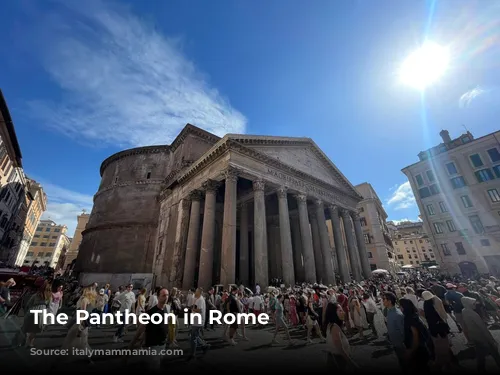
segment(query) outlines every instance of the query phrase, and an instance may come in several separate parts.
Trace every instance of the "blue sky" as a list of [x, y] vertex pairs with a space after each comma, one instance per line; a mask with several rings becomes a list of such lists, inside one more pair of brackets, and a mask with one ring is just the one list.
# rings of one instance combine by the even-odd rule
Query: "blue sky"
[[[354, 185], [366, 181], [373, 184], [391, 220], [417, 219], [418, 211], [402, 168], [417, 161], [419, 152], [440, 142], [439, 131], [446, 127], [454, 138], [464, 131], [463, 124], [477, 137], [498, 129], [500, 110], [499, 88], [500, 40], [499, 3], [495, 1], [393, 1], [331, 0], [299, 1], [293, 0], [257, 1], [84, 1], [21, 0], [2, 3], [2, 13], [7, 15], [0, 25], [0, 84], [12, 113], [23, 154], [24, 168], [29, 175], [43, 183], [49, 198], [49, 206], [45, 216], [74, 229], [77, 215], [83, 208], [90, 210], [93, 196], [99, 185], [99, 166], [104, 158], [122, 149], [141, 145], [169, 143], [188, 121], [220, 135], [228, 132], [285, 136], [312, 137]], [[420, 93], [399, 83], [397, 74], [401, 61], [426, 38], [451, 48], [451, 65], [444, 77], [426, 92], [424, 104]]]

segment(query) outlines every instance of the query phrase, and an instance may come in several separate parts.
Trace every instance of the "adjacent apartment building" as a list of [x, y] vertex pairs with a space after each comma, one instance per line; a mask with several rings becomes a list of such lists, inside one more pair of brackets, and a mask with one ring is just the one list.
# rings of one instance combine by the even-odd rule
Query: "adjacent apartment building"
[[83, 211], [77, 218], [78, 222], [68, 251], [66, 257], [63, 267], [62, 267], [65, 272], [67, 269], [77, 257], [80, 244], [82, 240], [82, 233], [85, 229], [89, 220], [90, 215], [84, 212]]
[[439, 265], [431, 242], [430, 243], [429, 237], [425, 231], [423, 222], [408, 222], [402, 222], [396, 225], [392, 222], [387, 223], [389, 228], [393, 242], [397, 262], [401, 267], [410, 265], [416, 268], [434, 266]]
[[27, 213], [24, 225], [22, 239], [17, 248], [13, 248], [14, 259], [13, 263], [17, 266], [22, 266], [23, 264], [36, 230], [40, 221], [41, 216], [47, 207], [47, 196], [40, 184], [34, 180], [28, 178], [27, 181], [29, 194], [31, 198], [27, 205]]
[[36, 230], [31, 243], [29, 249], [23, 262], [24, 265], [30, 266], [34, 264], [39, 266], [44, 265], [55, 268], [58, 263], [61, 254], [65, 254], [70, 245], [70, 240], [66, 234], [67, 230], [66, 225], [58, 225], [51, 220], [41, 220]]
[[385, 269], [391, 272], [397, 272], [399, 268], [394, 251], [393, 244], [391, 239], [389, 230], [386, 224], [387, 215], [378, 196], [370, 183], [363, 183], [354, 187], [357, 191], [364, 199], [358, 205], [358, 210], [365, 243], [368, 256], [372, 270], [379, 269]]
[[442, 270], [451, 274], [458, 273], [469, 275], [476, 273], [488, 273], [500, 276], [500, 131], [475, 139], [470, 131], [452, 140], [448, 131], [444, 130], [439, 133], [443, 142], [438, 145], [420, 153], [418, 162], [407, 167], [402, 170], [409, 180], [424, 222], [424, 227], [431, 241], [436, 258]]

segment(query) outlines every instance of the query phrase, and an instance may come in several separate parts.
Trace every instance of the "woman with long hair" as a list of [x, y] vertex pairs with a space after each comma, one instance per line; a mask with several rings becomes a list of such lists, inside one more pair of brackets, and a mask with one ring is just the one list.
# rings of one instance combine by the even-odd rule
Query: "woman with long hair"
[[278, 342], [276, 338], [280, 329], [284, 330], [290, 345], [294, 345], [293, 344], [289, 331], [288, 327], [285, 321], [284, 312], [283, 299], [283, 295], [279, 294], [276, 298], [274, 302], [275, 318], [275, 332], [273, 338], [272, 343], [277, 344]]
[[413, 369], [418, 373], [422, 373], [429, 370], [429, 361], [433, 352], [432, 342], [428, 331], [418, 314], [417, 309], [412, 301], [408, 299], [403, 298], [399, 300], [401, 309], [404, 316], [404, 343], [406, 348], [405, 357], [408, 368]]
[[34, 345], [34, 340], [37, 334], [43, 331], [44, 326], [39, 316], [38, 323], [35, 323], [35, 317], [31, 310], [46, 310], [48, 307], [52, 296], [51, 284], [45, 280], [36, 292], [31, 296], [26, 305], [23, 326], [23, 331], [26, 336], [25, 346], [32, 348]]
[[358, 369], [359, 367], [353, 360], [351, 355], [350, 344], [344, 332], [344, 328], [346, 315], [341, 306], [335, 302], [330, 302], [327, 306], [325, 315], [326, 325], [327, 354], [327, 366], [332, 370], [344, 371], [350, 368], [353, 369]]
[[307, 335], [306, 339], [307, 343], [312, 343], [311, 336], [313, 329], [319, 337], [320, 337], [321, 341], [325, 341], [320, 328], [318, 321], [319, 317], [315, 310], [313, 306], [313, 297], [312, 293], [309, 293], [307, 301], [306, 319]]

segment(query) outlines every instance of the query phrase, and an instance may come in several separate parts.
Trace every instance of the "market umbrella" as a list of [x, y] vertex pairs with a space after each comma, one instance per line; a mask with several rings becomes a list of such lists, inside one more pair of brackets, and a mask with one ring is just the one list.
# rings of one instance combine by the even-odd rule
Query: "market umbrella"
[[434, 265], [434, 266], [427, 267], [430, 269], [437, 269], [440, 267]]
[[253, 295], [253, 293], [251, 289], [247, 287], [245, 287], [245, 292], [250, 295]]
[[389, 274], [389, 272], [387, 270], [383, 269], [377, 269], [373, 271], [372, 270], [372, 274]]
[[401, 267], [404, 269], [408, 269], [413, 268], [413, 265], [405, 265]]

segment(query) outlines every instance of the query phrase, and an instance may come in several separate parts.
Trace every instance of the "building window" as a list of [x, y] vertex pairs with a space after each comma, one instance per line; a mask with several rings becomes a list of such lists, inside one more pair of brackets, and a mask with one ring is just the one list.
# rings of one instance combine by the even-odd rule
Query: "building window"
[[48, 239], [50, 236], [49, 235], [45, 235], [42, 237]]
[[43, 252], [39, 252], [37, 255], [37, 257], [42, 257], [46, 254]]
[[38, 246], [38, 242], [32, 242], [30, 246]]
[[42, 231], [43, 229], [44, 228], [38, 227], [37, 227], [36, 231]]
[[449, 251], [448, 247], [446, 243], [444, 243], [440, 245], [442, 246], [441, 247], [444, 255], [446, 256], [450, 256], [451, 254], [450, 249]]
[[476, 234], [480, 234], [484, 232], [484, 228], [480, 219], [478, 215], [473, 215], [469, 217], [469, 219], [470, 221], [474, 231]]
[[435, 215], [434, 209], [432, 204], [428, 204], [427, 207], [428, 214], [431, 215], [429, 216]]
[[433, 182], [435, 181], [435, 177], [433, 172], [432, 170], [428, 170], [427, 172], [426, 170], [427, 179], [428, 177], [429, 182]]
[[34, 252], [30, 251], [31, 252], [27, 252], [27, 256], [29, 257], [32, 257], [34, 254]]
[[45, 229], [46, 232], [50, 232], [50, 227], [48, 227], [46, 228]]
[[51, 247], [53, 247], [57, 244], [55, 243], [49, 243], [50, 248]]
[[361, 217], [360, 220], [361, 227], [362, 226], [367, 226], [366, 218], [365, 217]]
[[370, 235], [365, 233], [364, 236], [365, 245], [366, 244], [370, 244], [371, 242], [370, 243], [371, 238], [370, 240]]
[[54, 232], [60, 232], [60, 228], [56, 228], [55, 227]]
[[492, 167], [494, 173], [497, 178], [500, 178], [500, 165], [497, 165]]
[[442, 213], [448, 212], [447, 208], [445, 203], [441, 201], [440, 203], [439, 201], [439, 206]]
[[490, 189], [487, 191], [491, 201], [495, 203], [498, 202], [500, 202], [500, 194], [499, 194], [497, 189]]
[[479, 154], [474, 154], [469, 157], [473, 166], [476, 168], [480, 167], [484, 165]]
[[446, 223], [449, 231], [452, 232], [456, 231], [456, 229], [452, 220], [447, 220]]
[[492, 180], [495, 178], [493, 174], [489, 168], [487, 168], [475, 172], [476, 179], [477, 179], [479, 183]]
[[424, 185], [424, 181], [421, 175], [419, 174], [415, 176], [415, 180], [416, 180], [418, 186], [421, 187]]
[[362, 212], [364, 212], [364, 208], [362, 207], [360, 207], [359, 210], [360, 214]]
[[469, 208], [474, 206], [473, 205], [468, 195], [463, 195], [465, 196], [461, 196], [461, 199], [463, 204], [465, 208]]
[[450, 176], [457, 174], [458, 174], [457, 168], [453, 162], [451, 162], [446, 164], [447, 171]]
[[368, 258], [373, 258], [373, 256], [371, 252], [367, 252], [368, 256]]
[[428, 187], [424, 187], [424, 188], [419, 189], [419, 194], [421, 199], [423, 199], [431, 196], [431, 195], [430, 191]]
[[151, 172], [148, 172], [146, 178], [146, 179], [150, 179], [151, 175]]
[[48, 252], [46, 253], [45, 254], [46, 259], [47, 258], [52, 257], [52, 252]]
[[440, 193], [440, 192], [439, 188], [437, 184], [433, 184], [429, 186], [430, 191], [431, 195], [435, 195]]
[[461, 188], [465, 186], [466, 186], [466, 184], [464, 179], [462, 176], [458, 176], [458, 177], [453, 178], [450, 180], [453, 188], [456, 189]]
[[40, 235], [36, 234], [35, 236], [34, 234], [34, 238], [40, 238]]
[[487, 151], [487, 152], [490, 158], [493, 163], [498, 162], [500, 161], [500, 153], [497, 148], [493, 148], [488, 150]]
[[397, 256], [398, 259], [404, 259], [403, 255], [399, 254]]
[[438, 234], [442, 234], [443, 232], [442, 224], [439, 222], [437, 222], [432, 225], [434, 225], [435, 233]]
[[40, 246], [47, 246], [47, 243], [46, 242], [42, 242], [41, 241]]
[[490, 242], [489, 239], [481, 239], [480, 241], [482, 246], [490, 246]]
[[457, 253], [460, 255], [466, 255], [466, 252], [463, 246], [462, 242], [459, 242], [455, 243]]

